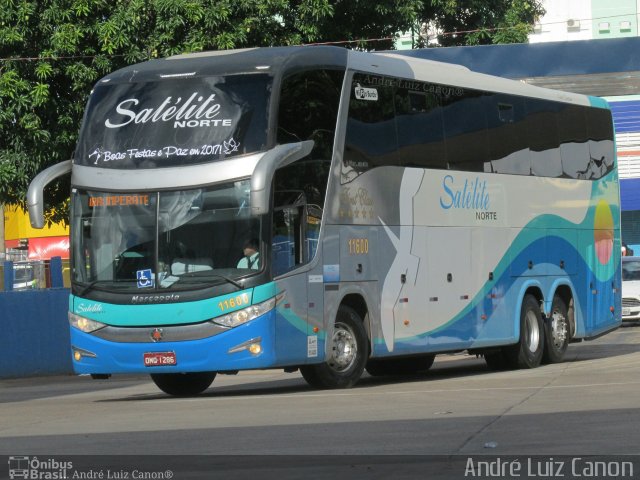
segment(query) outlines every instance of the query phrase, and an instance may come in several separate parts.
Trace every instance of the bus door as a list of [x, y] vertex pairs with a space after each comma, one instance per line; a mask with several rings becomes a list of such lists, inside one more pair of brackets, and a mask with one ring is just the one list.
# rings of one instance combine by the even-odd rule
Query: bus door
[[322, 210], [319, 206], [306, 204], [305, 221], [306, 226], [304, 237], [307, 259], [313, 266], [308, 270], [306, 279], [308, 304], [307, 319], [308, 336], [307, 341], [307, 358], [309, 362], [314, 362], [318, 357], [322, 357], [324, 349], [323, 337], [324, 327], [324, 291], [322, 258], [316, 258], [323, 254], [319, 248], [320, 230], [322, 215]]
[[322, 324], [323, 298], [321, 268], [317, 272], [312, 268], [305, 270], [304, 266], [310, 264], [317, 252], [318, 236], [321, 216], [313, 206], [307, 205], [304, 193], [297, 191], [281, 191], [275, 193], [272, 235], [272, 270], [279, 292], [285, 293], [278, 305], [276, 320], [276, 349], [279, 363], [303, 363], [318, 356], [318, 338], [313, 331], [315, 325], [319, 331]]

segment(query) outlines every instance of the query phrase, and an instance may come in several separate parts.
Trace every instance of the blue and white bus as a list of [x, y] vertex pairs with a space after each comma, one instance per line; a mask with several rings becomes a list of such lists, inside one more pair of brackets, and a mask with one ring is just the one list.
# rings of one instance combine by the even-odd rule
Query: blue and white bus
[[[208, 389], [216, 375], [250, 369], [298, 370], [314, 388], [353, 387], [366, 369], [372, 376], [427, 371], [437, 353], [461, 351], [484, 356], [490, 368], [527, 368], [562, 360], [569, 342], [599, 336], [621, 325], [620, 277], [619, 194], [611, 115], [605, 101], [471, 72], [464, 67], [384, 53], [366, 53], [321, 46], [256, 49], [181, 55], [127, 67], [101, 79], [90, 94], [74, 159], [42, 171], [31, 184], [28, 201], [34, 226], [42, 225], [43, 189], [52, 179], [71, 171], [71, 243], [72, 281], [69, 314], [74, 371], [100, 378], [119, 373], [148, 373], [161, 390], [173, 395], [193, 395]], [[249, 250], [252, 259], [239, 262]]]

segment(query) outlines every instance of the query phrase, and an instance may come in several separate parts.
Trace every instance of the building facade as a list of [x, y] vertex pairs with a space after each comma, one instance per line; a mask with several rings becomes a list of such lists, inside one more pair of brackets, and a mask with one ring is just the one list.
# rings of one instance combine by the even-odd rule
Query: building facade
[[[640, 0], [543, 0], [546, 13], [536, 24], [529, 40], [530, 44], [551, 42], [583, 40], [605, 40], [603, 39], [638, 37], [640, 18]], [[640, 253], [640, 92], [630, 91], [629, 85], [621, 85], [617, 82], [611, 82], [609, 91], [603, 97], [611, 104], [615, 123], [620, 177], [622, 181], [622, 221], [623, 241], [633, 247], [635, 253]], [[620, 69], [620, 76], [624, 76], [624, 68], [621, 64]], [[615, 50], [611, 50], [608, 54], [613, 57]], [[585, 70], [589, 71], [589, 67], [585, 65]]]
[[629, 37], [638, 36], [638, 24], [640, 20], [640, 0], [543, 0], [542, 3], [547, 13], [534, 25], [534, 31], [529, 37], [529, 43], [599, 39]]
[[49, 225], [42, 229], [35, 229], [31, 227], [27, 213], [21, 207], [14, 205], [4, 205], [4, 253], [0, 256], [0, 260], [25, 261], [33, 261], [48, 260], [52, 257], [58, 256], [64, 259], [69, 259], [69, 227], [63, 223]]

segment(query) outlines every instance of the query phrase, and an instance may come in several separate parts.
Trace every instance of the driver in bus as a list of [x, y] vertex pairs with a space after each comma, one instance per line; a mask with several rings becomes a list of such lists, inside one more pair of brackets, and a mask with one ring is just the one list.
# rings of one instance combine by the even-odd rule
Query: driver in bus
[[243, 246], [243, 250], [244, 256], [239, 261], [237, 265], [237, 269], [253, 269], [257, 270], [260, 268], [259, 263], [259, 251], [258, 240], [254, 238], [246, 240]]

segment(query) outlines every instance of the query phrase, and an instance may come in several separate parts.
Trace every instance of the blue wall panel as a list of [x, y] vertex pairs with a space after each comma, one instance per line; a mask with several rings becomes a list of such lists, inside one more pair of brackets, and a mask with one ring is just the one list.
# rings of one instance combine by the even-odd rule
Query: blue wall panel
[[70, 337], [67, 317], [69, 289], [58, 289], [0, 292], [0, 378], [73, 373], [70, 350]]
[[609, 102], [611, 108], [615, 126], [616, 133], [631, 133], [640, 132], [640, 100], [629, 100], [631, 101]]
[[620, 188], [621, 206], [623, 211], [629, 211], [640, 210], [640, 178], [636, 178], [632, 179], [620, 179]]

